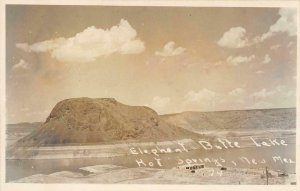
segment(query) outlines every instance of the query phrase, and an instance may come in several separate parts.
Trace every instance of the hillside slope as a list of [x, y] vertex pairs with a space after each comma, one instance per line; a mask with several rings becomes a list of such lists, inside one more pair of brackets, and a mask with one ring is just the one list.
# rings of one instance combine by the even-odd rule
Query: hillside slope
[[176, 114], [162, 115], [161, 117], [167, 122], [177, 126], [182, 127], [191, 131], [198, 131], [221, 130], [253, 130], [276, 129], [292, 129], [296, 128], [296, 108], [289, 108], [287, 109], [268, 109], [250, 110], [228, 111], [202, 112], [185, 112]]
[[141, 106], [129, 106], [118, 102], [114, 99], [108, 98], [100, 98], [96, 99], [88, 98], [72, 98], [60, 102], [54, 107], [46, 121], [38, 131], [34, 132], [18, 141], [18, 145], [46, 145], [61, 144], [76, 143], [81, 144], [110, 142], [124, 140], [150, 140], [154, 141], [159, 140], [168, 140], [186, 137], [192, 138], [195, 134], [179, 127], [167, 123], [159, 117], [155, 111], [147, 107]]

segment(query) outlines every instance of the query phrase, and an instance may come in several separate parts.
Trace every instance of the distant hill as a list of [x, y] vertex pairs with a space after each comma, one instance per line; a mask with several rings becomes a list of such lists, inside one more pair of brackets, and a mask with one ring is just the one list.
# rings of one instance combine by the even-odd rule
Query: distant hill
[[153, 141], [160, 140], [169, 140], [186, 137], [191, 138], [197, 135], [184, 129], [168, 123], [161, 119], [154, 110], [144, 106], [129, 106], [118, 102], [114, 99], [110, 98], [100, 98], [96, 99], [88, 98], [73, 98], [71, 99], [64, 100], [56, 104], [46, 121], [39, 130], [34, 132], [18, 141], [18, 145], [46, 145], [61, 144], [76, 143], [80, 144], [93, 143], [99, 143], [126, 140], [149, 140]]
[[259, 130], [268, 129], [292, 129], [296, 128], [296, 108], [288, 108], [286, 109], [266, 109], [248, 110], [226, 111], [204, 112], [186, 112], [166, 115], [162, 115], [161, 118], [167, 122], [184, 128], [191, 131], [223, 130], [234, 130], [261, 129]]

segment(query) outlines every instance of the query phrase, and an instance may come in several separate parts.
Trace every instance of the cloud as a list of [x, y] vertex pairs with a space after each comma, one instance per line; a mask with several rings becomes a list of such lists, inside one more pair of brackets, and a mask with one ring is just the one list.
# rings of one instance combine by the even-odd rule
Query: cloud
[[290, 36], [296, 36], [297, 32], [297, 14], [296, 9], [290, 8], [280, 8], [279, 11], [280, 18], [278, 19], [276, 23], [271, 26], [270, 27], [270, 32], [285, 32]]
[[239, 108], [243, 105], [244, 105], [245, 100], [244, 99], [246, 95], [246, 91], [242, 88], [238, 87], [239, 88], [236, 88], [231, 91], [222, 93], [218, 93], [205, 88], [201, 90], [197, 91], [189, 91], [184, 97], [184, 106], [186, 110], [200, 110], [204, 111], [213, 110], [222, 110], [235, 109]]
[[269, 38], [273, 36], [274, 35], [270, 32], [266, 32], [268, 33], [265, 33], [261, 35], [259, 35], [253, 38], [253, 43], [251, 44], [256, 44], [264, 41]]
[[261, 75], [259, 74], [264, 74], [265, 72], [260, 70], [258, 71], [257, 71], [254, 73]]
[[273, 45], [269, 48], [272, 50], [276, 50], [282, 46], [278, 44], [277, 45]]
[[264, 88], [258, 91], [253, 93], [249, 96], [254, 102], [250, 107], [250, 108], [255, 109], [269, 108], [273, 107], [274, 98], [276, 98], [276, 94], [278, 94], [277, 90], [271, 90], [269, 91]]
[[160, 113], [164, 111], [167, 105], [169, 105], [171, 100], [169, 97], [165, 97], [155, 96], [152, 100], [151, 104], [150, 105], [146, 104], [148, 106], [152, 108], [158, 112]]
[[214, 65], [215, 66], [219, 66], [224, 64], [224, 62], [220, 60], [220, 61], [215, 62]]
[[247, 46], [248, 46], [248, 40], [245, 36], [246, 32], [246, 29], [242, 27], [233, 27], [231, 28], [223, 34], [223, 35], [219, 40], [217, 43], [220, 47], [235, 48], [241, 48]]
[[250, 55], [252, 56], [235, 56], [237, 57], [230, 56], [226, 59], [227, 63], [232, 65], [237, 66], [240, 64], [245, 63], [247, 63], [253, 60], [254, 58], [255, 60], [255, 55]]
[[26, 52], [34, 52], [38, 53], [51, 51], [57, 48], [62, 45], [67, 40], [63, 38], [59, 38], [57, 39], [52, 40], [48, 40], [41, 42], [40, 42], [30, 45], [26, 43], [18, 43], [17, 42], [16, 47]]
[[13, 65], [12, 70], [14, 70], [25, 69], [25, 70], [30, 68], [30, 64], [25, 61], [22, 59], [20, 59], [20, 60], [17, 64]]
[[273, 90], [269, 90], [269, 91], [264, 88], [259, 91], [255, 92], [249, 96], [255, 99], [253, 100], [263, 100], [275, 98], [275, 97], [280, 98], [280, 100], [294, 96], [295, 96], [295, 91], [291, 90], [290, 90], [285, 86], [281, 85], [277, 85]]
[[249, 97], [253, 102], [253, 104], [249, 107], [254, 109], [263, 108], [280, 107], [292, 107], [295, 105], [296, 101], [296, 91], [295, 89], [291, 89], [286, 86], [280, 85], [275, 86], [272, 90], [268, 90], [264, 88], [256, 92], [252, 93]]
[[197, 92], [193, 91], [189, 91], [184, 97], [184, 101], [185, 105], [190, 104], [200, 104], [201, 107], [204, 108], [214, 107], [220, 100], [220, 96], [215, 92], [205, 88]]
[[179, 47], [175, 48], [175, 42], [171, 41], [167, 43], [166, 43], [161, 51], [157, 51], [156, 50], [155, 55], [166, 57], [179, 55], [183, 53], [186, 49], [182, 47]]
[[228, 95], [233, 97], [237, 97], [241, 96], [245, 94], [245, 90], [242, 88], [237, 88], [233, 90], [228, 93]]
[[270, 56], [267, 54], [264, 56], [264, 59], [262, 63], [264, 64], [268, 64], [271, 60]]
[[52, 57], [62, 62], [82, 62], [80, 63], [95, 61], [98, 57], [110, 55], [114, 53], [127, 54], [137, 54], [143, 52], [145, 48], [144, 42], [138, 39], [136, 30], [132, 28], [132, 26], [128, 22], [122, 18], [119, 24], [108, 29], [103, 29], [92, 26], [87, 28], [83, 31], [70, 38], [59, 38], [52, 40], [48, 40], [41, 42], [39, 42], [29, 45], [26, 43], [20, 43], [16, 44], [16, 47], [24, 51], [29, 52], [50, 52]]
[[269, 28], [268, 32], [265, 33], [260, 36], [255, 37], [254, 40], [255, 43], [262, 42], [267, 39], [273, 36], [278, 33], [285, 33], [289, 35], [287, 36], [296, 36], [297, 34], [297, 13], [296, 9], [292, 8], [280, 8], [278, 13], [280, 16], [278, 20], [272, 25]]
[[31, 52], [30, 47], [27, 43], [18, 43], [17, 42], [16, 47], [22, 50], [27, 52]]
[[254, 92], [251, 96], [255, 99], [259, 100], [269, 98], [269, 97], [274, 95], [276, 92], [274, 91], [268, 91], [264, 88], [257, 92]]
[[289, 36], [296, 36], [297, 34], [297, 10], [294, 8], [280, 8], [278, 13], [280, 17], [279, 18], [274, 24], [270, 26], [268, 31], [267, 32], [260, 35], [255, 36], [253, 39], [248, 39], [246, 32], [247, 32], [245, 28], [238, 26], [240, 27], [233, 27], [226, 31], [217, 43], [218, 45], [222, 47], [233, 48], [241, 48], [262, 42], [279, 33], [285, 33]]
[[197, 91], [190, 91], [184, 96], [184, 100], [183, 105], [184, 110], [210, 111], [217, 110], [234, 110], [243, 108], [246, 109], [270, 108], [273, 107], [291, 107], [295, 104], [296, 98], [296, 91], [292, 87], [292, 89], [287, 86], [278, 85], [270, 89], [263, 88], [250, 94], [244, 87], [237, 87], [227, 92], [215, 92], [205, 88], [201, 90]]
[[222, 110], [232, 109], [236, 109], [239, 108], [245, 104], [245, 102], [246, 92], [244, 88], [242, 88], [238, 87], [227, 93], [227, 96], [225, 93], [222, 97], [221, 104]]

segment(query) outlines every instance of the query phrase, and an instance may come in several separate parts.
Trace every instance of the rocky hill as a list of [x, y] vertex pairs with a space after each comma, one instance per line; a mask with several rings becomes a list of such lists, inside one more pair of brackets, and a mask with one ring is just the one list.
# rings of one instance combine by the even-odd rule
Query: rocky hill
[[276, 129], [296, 129], [296, 108], [288, 108], [286, 109], [267, 109], [247, 110], [225, 111], [203, 112], [186, 112], [174, 114], [164, 115], [160, 117], [166, 121], [166, 122], [182, 127], [191, 131], [198, 131], [217, 130], [253, 130]]
[[74, 98], [60, 101], [53, 109], [43, 125], [40, 129], [34, 132], [18, 141], [18, 145], [26, 146], [27, 145], [44, 145], [67, 144], [75, 143], [77, 144], [100, 143], [127, 140], [149, 140], [153, 141], [162, 140], [169, 140], [186, 137], [190, 138], [195, 137], [195, 134], [186, 130], [166, 122], [160, 118], [155, 111], [147, 107], [141, 106], [129, 106], [118, 102], [114, 99], [108, 98], [100, 98], [96, 99], [88, 98]]

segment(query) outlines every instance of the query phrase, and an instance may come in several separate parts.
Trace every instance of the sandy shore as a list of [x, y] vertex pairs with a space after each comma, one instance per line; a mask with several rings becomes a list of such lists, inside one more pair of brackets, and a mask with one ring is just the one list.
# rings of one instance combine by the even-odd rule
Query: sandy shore
[[[14, 181], [16, 183], [24, 183], [28, 182], [33, 183], [95, 183], [116, 184], [118, 183], [127, 184], [251, 184], [262, 185], [266, 184], [266, 178], [264, 169], [253, 169], [233, 168], [229, 168], [225, 170], [220, 170], [220, 168], [205, 168], [196, 170], [194, 173], [184, 168], [160, 169], [154, 168], [128, 168], [120, 166], [110, 165], [98, 165], [81, 168], [82, 172], [75, 172], [65, 171], [53, 173], [48, 175], [42, 174], [38, 174]], [[295, 182], [295, 174], [288, 174], [287, 176], [279, 177], [277, 172], [273, 171], [269, 171], [269, 175], [268, 184], [291, 184]]]

